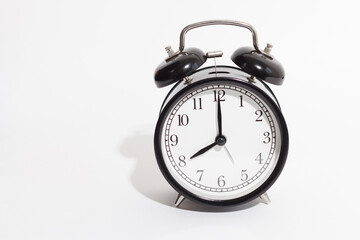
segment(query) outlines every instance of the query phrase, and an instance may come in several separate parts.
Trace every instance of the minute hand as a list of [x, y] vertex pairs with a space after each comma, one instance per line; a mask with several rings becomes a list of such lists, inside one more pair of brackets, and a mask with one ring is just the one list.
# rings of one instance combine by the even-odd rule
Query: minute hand
[[218, 136], [222, 136], [222, 115], [221, 110], [220, 97], [218, 100], [218, 111], [217, 115], [218, 125]]

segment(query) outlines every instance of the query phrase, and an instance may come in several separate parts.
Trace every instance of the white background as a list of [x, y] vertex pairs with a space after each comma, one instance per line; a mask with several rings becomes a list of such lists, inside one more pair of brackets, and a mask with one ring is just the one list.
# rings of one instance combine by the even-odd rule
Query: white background
[[[187, 1], [83, 1], [79, 0], [59, 1], [19, 1], [1, 0], [0, 5], [0, 239], [145, 239], [359, 239], [358, 221], [360, 217], [359, 195], [359, 144], [360, 140], [359, 113], [359, 11], [355, 1]], [[268, 41], [274, 45], [273, 54], [283, 65], [286, 71], [285, 85], [272, 87], [280, 102], [288, 125], [290, 136], [290, 149], [287, 163], [281, 176], [268, 192], [272, 201], [270, 206], [257, 202], [226, 211], [207, 209], [186, 200], [179, 210], [173, 206], [176, 194], [163, 178], [157, 166], [153, 151], [152, 137], [160, 106], [170, 88], [156, 89], [153, 79], [154, 70], [166, 56], [164, 46], [171, 45], [177, 50], [179, 33], [187, 24], [210, 19], [230, 19], [248, 22], [256, 28], [262, 49]], [[224, 56], [217, 64], [231, 64], [230, 55], [239, 47], [251, 44], [251, 34], [246, 30], [228, 26], [204, 28], [188, 32], [186, 46], [196, 46], [204, 51], [223, 50]]]

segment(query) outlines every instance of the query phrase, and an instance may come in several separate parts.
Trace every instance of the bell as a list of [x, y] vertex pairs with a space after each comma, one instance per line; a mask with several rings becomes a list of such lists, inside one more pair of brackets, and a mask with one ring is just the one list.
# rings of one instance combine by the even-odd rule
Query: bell
[[184, 78], [192, 74], [206, 61], [206, 57], [203, 51], [197, 48], [189, 48], [185, 49], [177, 55], [168, 59], [164, 61], [159, 65], [155, 71], [155, 82], [156, 86], [160, 88], [167, 86]]
[[283, 68], [281, 64], [274, 58], [270, 58], [258, 52], [252, 47], [241, 47], [235, 51], [231, 57], [232, 60], [240, 69], [248, 74], [266, 82], [277, 85], [282, 85], [285, 77], [285, 73]]

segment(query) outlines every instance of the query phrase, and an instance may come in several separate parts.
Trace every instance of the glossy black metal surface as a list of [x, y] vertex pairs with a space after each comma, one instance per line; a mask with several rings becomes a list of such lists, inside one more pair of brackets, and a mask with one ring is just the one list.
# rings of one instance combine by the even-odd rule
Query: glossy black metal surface
[[169, 85], [184, 78], [185, 77], [190, 75], [196, 71], [206, 60], [206, 56], [205, 56], [204, 52], [199, 49], [195, 48], [187, 48], [177, 56], [172, 59], [163, 62], [159, 65], [155, 71], [155, 82], [158, 87], [164, 87]]
[[250, 47], [241, 47], [235, 51], [231, 58], [233, 62], [245, 72], [257, 78], [272, 84], [278, 85], [282, 85], [284, 80], [285, 74], [284, 70], [282, 66], [276, 59], [272, 59], [268, 58], [257, 52], [254, 48]]

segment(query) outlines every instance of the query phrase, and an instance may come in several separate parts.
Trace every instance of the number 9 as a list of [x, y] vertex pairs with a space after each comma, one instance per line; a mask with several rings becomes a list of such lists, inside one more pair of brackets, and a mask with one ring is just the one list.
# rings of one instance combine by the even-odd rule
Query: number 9
[[177, 135], [174, 134], [170, 136], [171, 146], [176, 146], [178, 143], [178, 139]]

